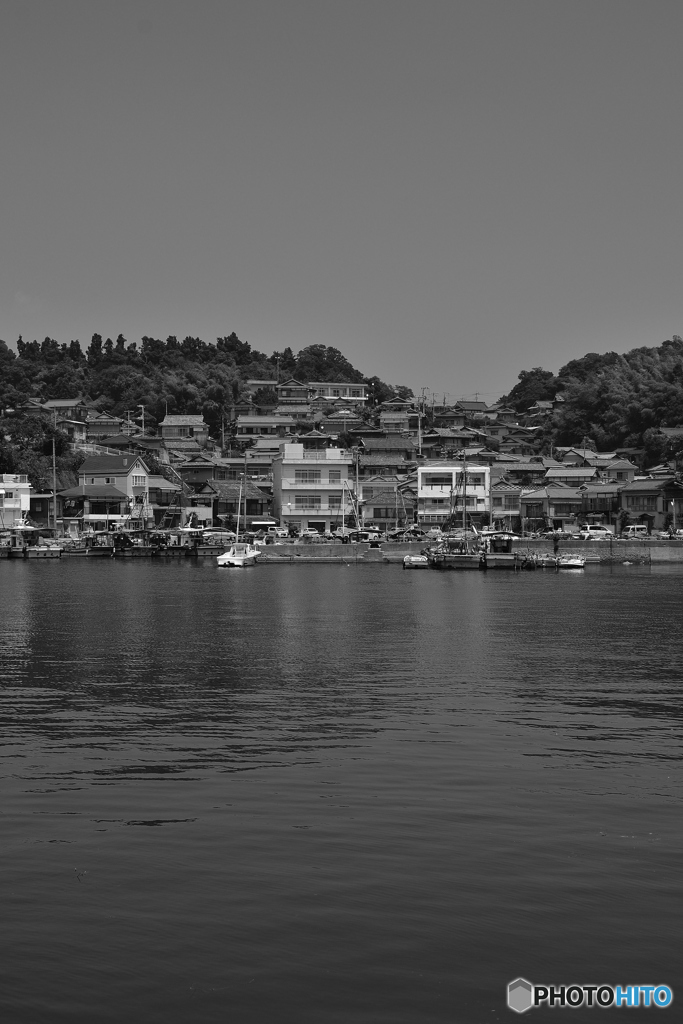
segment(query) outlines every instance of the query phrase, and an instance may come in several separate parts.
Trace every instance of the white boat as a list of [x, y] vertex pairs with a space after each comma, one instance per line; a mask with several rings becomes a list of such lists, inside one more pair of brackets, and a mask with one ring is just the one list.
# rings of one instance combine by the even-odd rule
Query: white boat
[[252, 544], [240, 542], [234, 544], [225, 552], [217, 557], [217, 563], [219, 567], [242, 567], [255, 564], [257, 559], [261, 553], [260, 549]]
[[404, 556], [403, 563], [403, 569], [416, 569], [429, 568], [429, 561], [427, 555], [411, 555], [409, 554]]
[[[257, 559], [261, 553], [261, 549], [250, 542], [238, 542], [236, 541], [228, 550], [217, 556], [217, 561], [218, 567], [242, 567], [255, 564]], [[240, 489], [238, 501], [238, 510], [236, 536], [239, 539], [240, 510], [242, 491], [242, 482], [240, 482]], [[245, 494], [245, 525], [246, 523], [246, 492]]]
[[584, 569], [586, 559], [579, 556], [564, 556], [559, 558], [558, 557], [556, 564], [558, 569]]

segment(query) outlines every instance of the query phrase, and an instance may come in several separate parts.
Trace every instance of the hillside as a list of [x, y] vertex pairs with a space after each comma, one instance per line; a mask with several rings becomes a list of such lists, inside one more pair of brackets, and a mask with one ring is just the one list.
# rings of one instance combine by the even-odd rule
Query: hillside
[[563, 366], [556, 375], [539, 367], [520, 373], [518, 383], [503, 399], [522, 413], [535, 401], [552, 399], [559, 392], [565, 401], [545, 426], [544, 439], [560, 445], [575, 444], [589, 437], [601, 451], [619, 446], [650, 447], [654, 444], [654, 428], [683, 424], [683, 339], [675, 336], [657, 347], [641, 347], [622, 354], [611, 352], [603, 354], [590, 353]]
[[365, 382], [374, 385], [373, 392], [376, 402], [392, 396], [397, 392], [412, 394], [408, 389], [387, 385], [376, 377], [366, 377], [336, 349], [322, 345], [308, 346], [295, 355], [290, 347], [266, 357], [234, 334], [218, 339], [215, 345], [190, 336], [179, 342], [174, 336], [163, 340], [144, 337], [140, 346], [120, 336], [114, 341], [94, 335], [85, 353], [77, 341], [66, 345], [47, 338], [42, 343], [17, 341], [18, 355], [0, 340], [0, 407], [13, 407], [31, 396], [43, 400], [81, 395], [97, 401], [99, 409], [122, 415], [144, 403], [148, 415], [160, 420], [166, 413], [189, 414], [202, 413], [217, 436], [223, 417], [230, 417], [231, 408], [241, 395], [244, 382], [249, 379], [277, 380], [293, 376], [305, 383], [311, 381]]

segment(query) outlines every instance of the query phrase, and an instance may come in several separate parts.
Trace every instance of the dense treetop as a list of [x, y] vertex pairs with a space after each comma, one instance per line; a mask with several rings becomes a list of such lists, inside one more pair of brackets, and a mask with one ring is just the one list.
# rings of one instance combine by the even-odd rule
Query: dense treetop
[[655, 427], [683, 425], [683, 340], [675, 335], [657, 347], [641, 347], [622, 354], [611, 352], [603, 354], [590, 353], [563, 366], [556, 375], [539, 367], [520, 373], [518, 382], [504, 400], [512, 404], [521, 413], [536, 401], [552, 399], [559, 393], [565, 401], [557, 407], [545, 431], [556, 444], [576, 444], [586, 437], [593, 440], [598, 449], [607, 450], [617, 446], [649, 446]]
[[119, 335], [114, 342], [95, 334], [84, 353], [78, 341], [61, 344], [47, 337], [42, 343], [17, 341], [17, 356], [0, 340], [0, 407], [14, 407], [30, 396], [44, 400], [81, 395], [97, 402], [98, 408], [121, 416], [143, 404], [148, 414], [159, 420], [166, 414], [203, 414], [215, 433], [242, 393], [247, 379], [280, 380], [293, 376], [305, 383], [312, 381], [364, 382], [374, 385], [372, 392], [377, 402], [392, 396], [399, 390], [374, 377], [367, 378], [335, 348], [319, 345], [308, 346], [295, 355], [290, 347], [266, 357], [232, 333], [210, 345], [198, 338], [187, 337], [181, 341], [172, 336], [164, 340], [144, 336], [139, 346]]

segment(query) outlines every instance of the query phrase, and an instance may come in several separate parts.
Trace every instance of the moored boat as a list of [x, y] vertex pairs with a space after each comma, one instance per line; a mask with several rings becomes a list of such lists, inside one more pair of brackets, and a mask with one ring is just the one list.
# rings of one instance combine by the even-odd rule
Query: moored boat
[[243, 567], [255, 564], [262, 551], [258, 548], [251, 544], [241, 542], [234, 544], [225, 552], [217, 557], [217, 563], [219, 567]]
[[428, 556], [423, 554], [416, 555], [406, 554], [403, 559], [403, 569], [418, 569], [429, 568], [429, 560]]

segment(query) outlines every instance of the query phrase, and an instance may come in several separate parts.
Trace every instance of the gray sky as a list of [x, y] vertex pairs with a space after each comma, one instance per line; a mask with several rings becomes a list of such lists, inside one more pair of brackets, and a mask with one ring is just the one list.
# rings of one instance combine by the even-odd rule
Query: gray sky
[[220, 0], [3, 0], [0, 4], [0, 102], [2, 114], [2, 231], [0, 237], [0, 337], [89, 342], [90, 336], [197, 335], [208, 341], [233, 331], [263, 352], [318, 343], [337, 347], [364, 372], [418, 389], [494, 398], [512, 386], [520, 370], [539, 365], [552, 369], [587, 352], [657, 344], [683, 329], [681, 258], [683, 77], [680, 54], [683, 4], [666, 0], [471, 0], [389, 0]]

